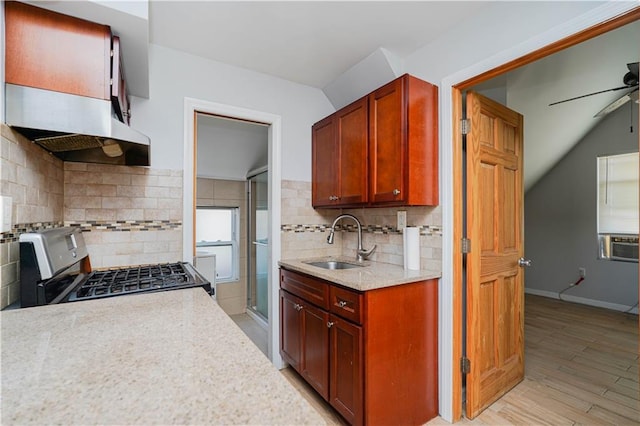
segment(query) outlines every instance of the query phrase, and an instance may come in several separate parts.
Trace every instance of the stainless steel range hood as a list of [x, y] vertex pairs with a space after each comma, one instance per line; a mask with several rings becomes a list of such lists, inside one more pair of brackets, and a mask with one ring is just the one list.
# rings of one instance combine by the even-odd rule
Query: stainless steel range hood
[[110, 101], [6, 83], [5, 88], [5, 120], [7, 124], [26, 137], [64, 161], [143, 166], [149, 166], [150, 141], [147, 136], [136, 131], [115, 118]]

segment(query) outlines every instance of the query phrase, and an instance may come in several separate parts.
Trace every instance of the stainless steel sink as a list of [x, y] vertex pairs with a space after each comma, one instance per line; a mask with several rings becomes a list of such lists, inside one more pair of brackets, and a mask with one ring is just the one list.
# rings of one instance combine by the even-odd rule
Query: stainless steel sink
[[336, 261], [311, 261], [309, 262], [304, 262], [310, 265], [326, 269], [332, 270], [349, 269], [362, 267], [366, 265], [355, 264], [346, 262]]

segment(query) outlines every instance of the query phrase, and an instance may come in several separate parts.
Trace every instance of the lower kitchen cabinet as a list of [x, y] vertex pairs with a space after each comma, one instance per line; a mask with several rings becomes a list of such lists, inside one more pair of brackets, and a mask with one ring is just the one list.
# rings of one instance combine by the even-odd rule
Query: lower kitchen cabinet
[[280, 276], [281, 355], [305, 380], [351, 424], [423, 424], [438, 414], [437, 373], [437, 280], [427, 280], [360, 292], [305, 274], [282, 268]]

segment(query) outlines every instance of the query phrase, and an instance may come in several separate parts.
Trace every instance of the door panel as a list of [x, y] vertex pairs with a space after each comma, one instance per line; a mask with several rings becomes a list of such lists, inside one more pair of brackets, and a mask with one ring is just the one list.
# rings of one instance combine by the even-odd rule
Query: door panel
[[471, 241], [471, 250], [467, 255], [467, 354], [471, 367], [467, 377], [466, 416], [472, 419], [524, 378], [523, 304], [524, 296], [524, 274], [517, 261], [523, 254], [523, 196], [522, 177], [523, 119], [521, 115], [495, 102], [474, 93], [467, 93], [467, 116], [471, 123], [471, 130], [467, 136], [467, 236]]
[[300, 338], [301, 334], [300, 325], [300, 313], [297, 307], [299, 304], [300, 300], [280, 289], [281, 337], [281, 343], [280, 352], [283, 359], [291, 365], [296, 371], [300, 372], [301, 351], [302, 347]]
[[328, 313], [313, 306], [307, 303], [302, 311], [304, 333], [303, 331], [302, 369], [301, 374], [324, 399], [328, 401], [329, 391], [328, 385], [329, 379], [329, 335], [327, 324], [329, 317]]
[[337, 181], [336, 176], [338, 163], [335, 130], [335, 116], [332, 115], [321, 121], [315, 124], [312, 128], [312, 201], [314, 206], [328, 206], [336, 204], [332, 197], [337, 196], [338, 188], [335, 186]]
[[[403, 108], [405, 86], [404, 79], [398, 79], [380, 88], [369, 96], [369, 132], [371, 201], [375, 203], [390, 202], [406, 199], [405, 171], [407, 145], [406, 130], [406, 108]], [[399, 196], [394, 194], [394, 190], [400, 190]]]
[[330, 329], [331, 355], [330, 364], [330, 403], [351, 425], [359, 425], [363, 423], [363, 369], [362, 350], [363, 338], [362, 327], [343, 320], [332, 314], [330, 318], [333, 325]]
[[368, 167], [367, 160], [368, 138], [368, 116], [367, 97], [344, 108], [336, 113], [338, 140], [339, 158], [333, 158], [334, 163], [339, 161], [340, 186], [339, 191], [339, 204], [355, 204], [366, 203], [368, 199]]

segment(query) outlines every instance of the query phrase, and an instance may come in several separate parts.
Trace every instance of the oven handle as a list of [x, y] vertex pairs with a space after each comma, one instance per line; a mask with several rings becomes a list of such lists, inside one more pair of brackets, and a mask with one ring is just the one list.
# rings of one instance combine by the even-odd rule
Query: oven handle
[[[63, 292], [59, 294], [56, 298], [48, 304], [57, 304], [62, 302], [66, 298], [68, 294], [75, 290], [81, 282], [82, 282], [86, 279], [87, 275], [83, 273], [79, 273], [76, 277], [71, 285], [67, 286]], [[45, 283], [40, 285], [46, 285], [46, 281]]]

